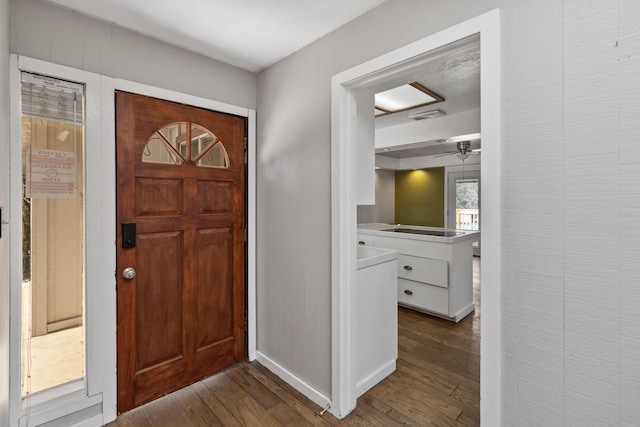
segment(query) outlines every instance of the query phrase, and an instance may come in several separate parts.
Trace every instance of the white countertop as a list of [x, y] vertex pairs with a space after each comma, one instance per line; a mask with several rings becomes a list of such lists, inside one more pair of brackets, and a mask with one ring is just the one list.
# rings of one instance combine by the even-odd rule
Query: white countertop
[[378, 248], [371, 246], [359, 246], [357, 248], [357, 270], [364, 268], [390, 261], [398, 258], [398, 252], [390, 249]]
[[[399, 238], [444, 243], [457, 243], [465, 241], [480, 241], [480, 231], [457, 230], [434, 227], [428, 227], [408, 225], [376, 223], [357, 224], [357, 233], [359, 234]], [[417, 230], [444, 232], [455, 232], [457, 235], [449, 237], [429, 235], [425, 234], [407, 232], [387, 231], [392, 229]]]

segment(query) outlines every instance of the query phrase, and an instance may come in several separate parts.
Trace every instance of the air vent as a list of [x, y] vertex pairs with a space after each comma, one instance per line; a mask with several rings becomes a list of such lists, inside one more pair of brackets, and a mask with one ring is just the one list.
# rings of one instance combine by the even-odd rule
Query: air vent
[[446, 115], [446, 114], [443, 110], [437, 109], [435, 110], [426, 111], [422, 112], [418, 112], [412, 113], [407, 115], [407, 118], [413, 120], [421, 120], [434, 118], [439, 117]]

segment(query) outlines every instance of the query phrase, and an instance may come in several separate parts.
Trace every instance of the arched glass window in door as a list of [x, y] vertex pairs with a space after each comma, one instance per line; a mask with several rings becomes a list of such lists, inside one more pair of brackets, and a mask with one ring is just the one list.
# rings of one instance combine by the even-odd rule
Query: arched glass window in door
[[154, 132], [148, 139], [142, 154], [142, 162], [178, 165], [185, 163], [202, 167], [221, 168], [229, 168], [229, 158], [223, 143], [209, 130], [198, 124], [186, 122], [178, 122], [166, 125]]

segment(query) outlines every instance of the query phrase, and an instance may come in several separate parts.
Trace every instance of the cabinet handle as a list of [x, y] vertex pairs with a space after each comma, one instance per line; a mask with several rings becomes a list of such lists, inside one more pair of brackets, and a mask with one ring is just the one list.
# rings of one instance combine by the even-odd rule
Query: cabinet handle
[[410, 290], [404, 290], [404, 293], [407, 295], [411, 295], [414, 293]]
[[404, 269], [408, 271], [412, 271], [412, 267], [410, 265], [406, 265], [405, 264]]
[[362, 241], [362, 240], [357, 243], [360, 245], [365, 245], [365, 241]]

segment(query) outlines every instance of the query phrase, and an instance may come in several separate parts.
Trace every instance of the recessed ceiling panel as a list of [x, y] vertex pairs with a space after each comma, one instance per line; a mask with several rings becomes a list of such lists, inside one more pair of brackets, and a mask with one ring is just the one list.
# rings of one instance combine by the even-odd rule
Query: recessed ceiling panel
[[375, 103], [378, 108], [389, 111], [395, 111], [407, 109], [413, 106], [432, 102], [436, 100], [436, 99], [425, 93], [409, 85], [405, 85], [382, 92], [375, 95]]
[[444, 98], [418, 83], [414, 82], [383, 91], [375, 94], [375, 105], [376, 109], [381, 111], [385, 114], [397, 112], [444, 101]]

